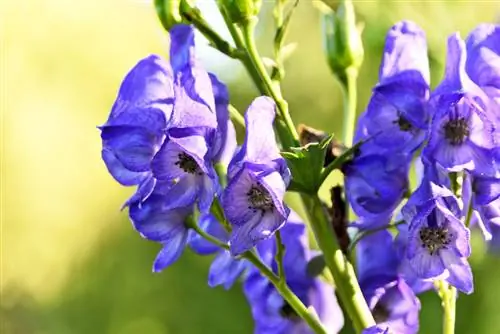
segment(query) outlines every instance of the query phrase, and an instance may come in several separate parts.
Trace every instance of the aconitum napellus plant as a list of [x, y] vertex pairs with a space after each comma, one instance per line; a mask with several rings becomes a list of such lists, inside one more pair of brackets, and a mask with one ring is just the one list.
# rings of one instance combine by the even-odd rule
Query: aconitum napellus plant
[[[233, 40], [224, 40], [191, 1], [155, 0], [157, 14], [170, 39], [170, 53], [145, 56], [125, 76], [106, 122], [99, 127], [102, 141], [102, 158], [110, 174], [122, 185], [134, 187], [134, 192], [124, 203], [134, 228], [142, 237], [162, 245], [153, 263], [153, 272], [160, 272], [177, 262], [186, 249], [202, 256], [214, 256], [206, 279], [210, 287], [242, 288], [254, 321], [253, 333], [265, 334], [339, 333], [346, 323], [357, 333], [419, 333], [420, 293], [433, 290], [443, 300], [443, 334], [454, 334], [456, 299], [474, 292], [474, 277], [469, 258], [472, 252], [471, 235], [477, 230], [492, 251], [500, 249], [500, 25], [481, 23], [464, 39], [455, 32], [446, 41], [445, 69], [442, 79], [431, 88], [426, 32], [415, 22], [397, 21], [387, 32], [378, 78], [364, 112], [356, 119], [356, 79], [365, 54], [351, 1], [341, 1], [336, 11], [320, 3], [326, 59], [346, 98], [342, 139], [303, 125], [298, 132], [281, 89], [285, 58], [291, 54], [285, 38], [294, 6], [293, 1], [275, 0], [276, 32], [273, 45], [275, 59], [264, 61], [255, 43], [255, 30], [261, 8], [260, 0], [221, 0], [216, 2]], [[200, 32], [215, 49], [243, 64], [260, 93], [241, 115], [233, 105], [230, 90], [214, 73], [208, 73], [198, 57], [194, 38]], [[344, 173], [343, 186], [332, 189], [331, 205], [318, 195], [319, 188], [334, 169]], [[285, 196], [288, 191], [300, 194], [302, 218], [292, 210]], [[417, 186], [411, 187], [410, 175], [416, 175]]]

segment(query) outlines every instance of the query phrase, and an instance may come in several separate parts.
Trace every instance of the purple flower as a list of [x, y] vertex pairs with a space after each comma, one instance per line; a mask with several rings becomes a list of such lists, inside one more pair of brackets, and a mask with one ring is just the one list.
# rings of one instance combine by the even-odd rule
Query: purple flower
[[[217, 253], [210, 267], [209, 272], [208, 285], [211, 287], [222, 285], [226, 290], [231, 288], [236, 280], [250, 265], [246, 260], [235, 259], [227, 250], [221, 249], [217, 246], [207, 241], [193, 231], [189, 238], [189, 246], [197, 253], [203, 255]], [[212, 214], [202, 215], [199, 221], [200, 228], [223, 242], [228, 242], [229, 235]]]
[[416, 192], [402, 210], [406, 222], [410, 223], [408, 231], [408, 242], [406, 246], [406, 259], [410, 268], [417, 277], [424, 280], [444, 279], [461, 291], [468, 294], [472, 293], [473, 289], [472, 273], [467, 260], [470, 254], [469, 231], [459, 219], [462, 213], [458, 201], [449, 190], [429, 182], [424, 182], [419, 189], [423, 187], [430, 189], [430, 191], [422, 190]]
[[[313, 255], [308, 248], [307, 233], [305, 226], [297, 215], [292, 212], [287, 223], [280, 231], [286, 249], [284, 257], [284, 265], [287, 284], [308, 308], [312, 306], [330, 334], [338, 333], [343, 326], [344, 321], [341, 309], [338, 304], [332, 287], [316, 278], [308, 276], [306, 270], [307, 264]], [[244, 285], [244, 292], [251, 306], [253, 317], [255, 321], [255, 334], [280, 334], [295, 333], [300, 334], [313, 333], [305, 322], [300, 318], [266, 278], [262, 276], [258, 270], [252, 269], [249, 273]], [[260, 243], [257, 248], [262, 259], [277, 273], [277, 266], [273, 259], [276, 251], [274, 239], [269, 239]]]
[[113, 106], [107, 122], [100, 127], [103, 146], [102, 157], [111, 175], [121, 184], [126, 186], [139, 185], [139, 190], [135, 197], [141, 200], [145, 199], [152, 191], [156, 182], [152, 178], [150, 163], [154, 156], [161, 146], [166, 136], [164, 131], [172, 115], [174, 97], [173, 76], [170, 65], [157, 56], [152, 55], [140, 61], [126, 76], [119, 90], [118, 96]]
[[137, 202], [131, 203], [129, 211], [130, 218], [135, 229], [145, 238], [149, 240], [161, 243], [164, 246], [157, 256], [153, 266], [153, 271], [158, 272], [169, 266], [179, 258], [185, 247], [188, 236], [188, 229], [185, 225], [184, 222], [188, 215], [192, 213], [192, 208], [186, 207], [171, 209], [165, 209], [165, 203], [169, 201], [161, 194], [155, 192], [142, 203]]
[[243, 146], [233, 158], [228, 169], [229, 183], [222, 196], [222, 204], [227, 219], [233, 227], [230, 239], [231, 254], [238, 255], [250, 249], [260, 241], [271, 237], [285, 222], [290, 211], [286, 206], [283, 201], [289, 177], [289, 172], [284, 160], [280, 155], [275, 139], [272, 125], [275, 114], [275, 106], [271, 99], [264, 97], [258, 97], [250, 106], [245, 116], [246, 128], [246, 137]]
[[217, 130], [212, 151], [213, 156], [212, 160], [217, 163], [221, 163], [222, 165], [227, 166], [233, 156], [237, 146], [235, 129], [233, 124], [229, 117], [229, 112], [228, 108], [229, 102], [229, 96], [227, 88], [224, 84], [219, 81], [215, 75], [209, 73], [214, 93], [217, 121]]
[[363, 334], [392, 334], [393, 332], [389, 328], [385, 326], [381, 326], [377, 325], [378, 326], [374, 326], [364, 329], [362, 333]]
[[367, 236], [360, 241], [357, 247], [357, 259], [358, 275], [361, 288], [378, 325], [388, 326], [393, 329], [398, 333], [403, 334], [417, 333], [419, 327], [418, 316], [420, 308], [420, 303], [412, 290], [408, 285], [403, 278], [398, 275], [398, 258], [395, 251], [391, 234], [386, 229]]
[[408, 179], [407, 179], [409, 164], [404, 161], [398, 165], [393, 165], [389, 162], [387, 157], [380, 155], [357, 156], [351, 163], [344, 166], [343, 172], [346, 177], [345, 183], [347, 198], [355, 213], [360, 217], [372, 219], [374, 218], [382, 223], [385, 222], [402, 200], [408, 186]]
[[467, 175], [463, 188], [463, 195], [464, 199], [467, 204], [464, 210], [468, 210], [468, 206], [472, 205], [474, 213], [471, 224], [477, 224], [486, 240], [488, 241], [492, 239], [492, 229], [496, 226], [500, 226], [500, 179], [496, 178], [482, 177], [474, 177], [470, 175]]
[[429, 68], [425, 35], [419, 26], [410, 21], [401, 21], [392, 27], [387, 34], [379, 81], [373, 90], [373, 94], [366, 111], [360, 118], [357, 128], [355, 142], [364, 139], [371, 139], [361, 147], [362, 154], [391, 154], [395, 153], [412, 154], [423, 142], [428, 125], [429, 117], [426, 105], [429, 93]]
[[500, 103], [500, 25], [484, 23], [477, 26], [469, 35], [466, 40], [467, 55], [466, 66], [466, 70], [471, 79], [486, 92], [488, 96]]
[[485, 93], [469, 78], [465, 70], [466, 56], [465, 42], [455, 33], [448, 40], [448, 56], [444, 79], [434, 92], [431, 98], [431, 105], [434, 112], [428, 144], [423, 153], [428, 161], [438, 164], [447, 170], [457, 172], [465, 169], [478, 174], [494, 174], [494, 159], [493, 150], [497, 144], [497, 128], [488, 109], [489, 100]]

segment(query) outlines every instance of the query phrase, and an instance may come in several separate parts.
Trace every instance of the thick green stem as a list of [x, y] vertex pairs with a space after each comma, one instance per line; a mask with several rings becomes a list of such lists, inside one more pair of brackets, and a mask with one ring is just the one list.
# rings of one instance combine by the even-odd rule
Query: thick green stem
[[264, 85], [266, 95], [272, 97], [276, 104], [279, 117], [277, 126], [281, 128], [281, 130], [285, 130], [286, 136], [281, 136], [282, 142], [285, 148], [294, 146], [296, 147], [300, 146], [298, 138], [299, 138], [297, 131], [289, 113], [287, 102], [283, 98], [278, 84], [272, 82], [271, 78], [266, 69], [258, 52], [255, 41], [254, 33], [257, 22], [257, 18], [256, 17], [242, 25], [243, 37], [246, 45], [246, 49], [249, 57], [252, 61], [254, 69], [258, 74]]
[[450, 285], [446, 282], [442, 280], [435, 283], [442, 301], [443, 312], [443, 334], [454, 334], [455, 332], [456, 301], [457, 296], [457, 292], [456, 288]]
[[342, 85], [344, 97], [344, 113], [343, 117], [344, 121], [343, 128], [343, 142], [347, 147], [351, 146], [353, 141], [356, 118], [357, 92], [356, 82], [357, 78], [358, 70], [352, 67], [345, 70], [345, 80], [343, 80]]
[[321, 202], [317, 196], [312, 196], [302, 195], [302, 198], [307, 207], [311, 225], [317, 242], [324, 255], [325, 261], [332, 274], [338, 295], [348, 315], [351, 319], [356, 332], [360, 332], [365, 328], [375, 325], [372, 314], [365, 300], [356, 277], [354, 269], [352, 265], [343, 254], [332, 227], [326, 216]]
[[[264, 264], [256, 253], [252, 251], [248, 251], [241, 255], [245, 259], [246, 259], [256, 267], [264, 277], [265, 277], [272, 283], [283, 298], [294, 310], [311, 328], [316, 334], [327, 334], [327, 331], [324, 327], [315, 313], [309, 310], [287, 285], [285, 281], [281, 280], [266, 264]], [[187, 225], [195, 231], [202, 237], [208, 241], [224, 249], [229, 250], [229, 246], [225, 243], [202, 230], [194, 221], [188, 219]]]

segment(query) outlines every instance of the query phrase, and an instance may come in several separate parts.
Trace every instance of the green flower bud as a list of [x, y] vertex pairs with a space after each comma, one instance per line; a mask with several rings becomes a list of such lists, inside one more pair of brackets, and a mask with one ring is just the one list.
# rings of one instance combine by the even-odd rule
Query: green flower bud
[[180, 10], [181, 0], [154, 0], [155, 8], [158, 16], [163, 26], [167, 31], [171, 29], [175, 25], [183, 22], [182, 15], [181, 17]]
[[351, 1], [342, 1], [335, 12], [327, 6], [321, 3], [320, 8], [321, 12], [324, 44], [328, 60], [329, 65], [335, 75], [337, 75], [341, 81], [345, 81], [345, 74], [347, 70], [358, 70], [363, 62], [364, 52], [360, 30], [356, 25], [354, 7]]
[[230, 16], [233, 23], [240, 24], [244, 24], [250, 21], [259, 14], [262, 4], [262, 0], [219, 0], [222, 5]]

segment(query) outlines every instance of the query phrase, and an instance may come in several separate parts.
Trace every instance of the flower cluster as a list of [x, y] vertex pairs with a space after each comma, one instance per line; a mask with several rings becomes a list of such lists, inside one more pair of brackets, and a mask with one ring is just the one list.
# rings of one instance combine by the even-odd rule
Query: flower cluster
[[[257, 246], [258, 258], [277, 275], [276, 247], [273, 235], [281, 229], [283, 244], [287, 249], [283, 260], [287, 285], [306, 307], [312, 307], [331, 333], [336, 333], [343, 327], [343, 317], [332, 287], [307, 273], [307, 264], [314, 253], [308, 248], [306, 225], [285, 204], [283, 200], [290, 178], [290, 171], [281, 155], [274, 135], [273, 122], [276, 114], [274, 101], [267, 97], [258, 97], [250, 105], [245, 115], [246, 135], [242, 147], [237, 147], [235, 129], [229, 117], [229, 97], [227, 88], [212, 73], [207, 73], [196, 59], [194, 47], [194, 31], [191, 26], [179, 24], [170, 29], [171, 44], [170, 63], [155, 55], [142, 59], [126, 76], [107, 122], [100, 127], [103, 146], [102, 157], [111, 175], [124, 186], [137, 186], [136, 191], [126, 202], [132, 224], [142, 237], [162, 244], [162, 248], [154, 262], [153, 271], [158, 272], [169, 266], [179, 258], [186, 247], [201, 255], [215, 254], [208, 276], [208, 285], [214, 287], [220, 285], [228, 290], [238, 278], [244, 277], [244, 290], [252, 309], [256, 324], [255, 333], [312, 333], [307, 324], [301, 320], [268, 279], [242, 255]], [[222, 208], [223, 224], [214, 208]], [[224, 190], [219, 181], [227, 178], [227, 185]]]
[[[435, 281], [442, 280], [468, 294], [473, 291], [472, 272], [467, 260], [471, 252], [469, 226], [471, 222], [478, 226], [487, 240], [494, 239], [500, 229], [500, 121], [500, 27], [490, 24], [483, 24], [475, 28], [464, 42], [457, 33], [448, 38], [446, 67], [443, 81], [431, 93], [429, 87], [429, 71], [425, 35], [417, 25], [404, 20], [392, 27], [387, 36], [379, 79], [367, 108], [358, 121], [355, 141], [363, 142], [353, 161], [344, 167], [347, 197], [358, 219], [354, 226], [363, 231], [388, 226], [392, 220], [397, 222], [398, 235], [395, 239], [384, 229], [362, 239], [357, 246], [357, 264], [361, 288], [379, 326], [368, 330], [381, 333], [387, 328], [398, 333], [417, 333], [420, 305], [415, 295], [432, 288]], [[421, 185], [408, 196], [408, 174], [414, 160]], [[394, 215], [402, 204], [401, 214]]]

